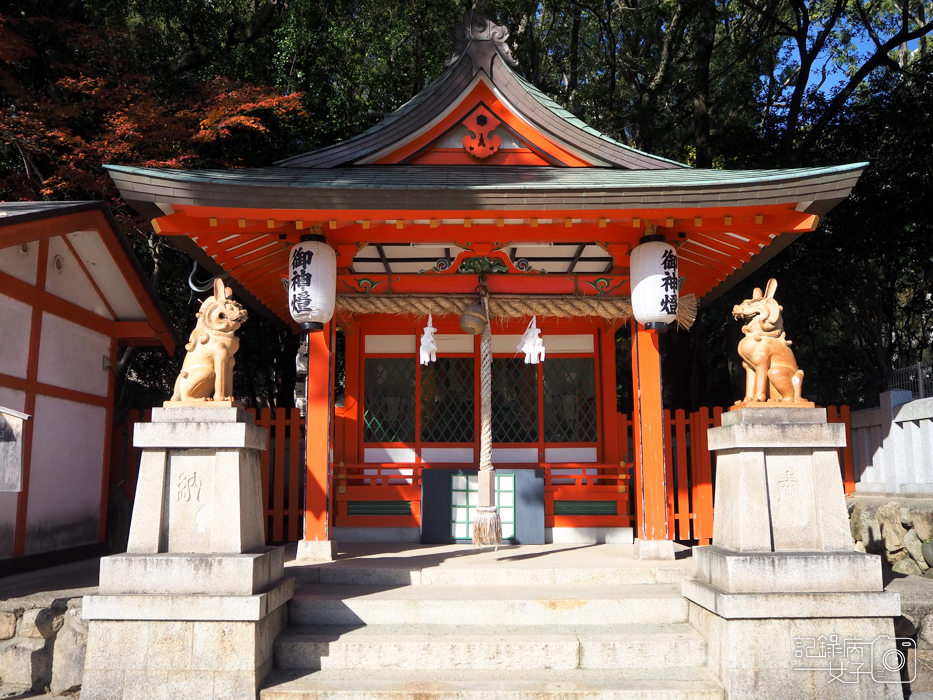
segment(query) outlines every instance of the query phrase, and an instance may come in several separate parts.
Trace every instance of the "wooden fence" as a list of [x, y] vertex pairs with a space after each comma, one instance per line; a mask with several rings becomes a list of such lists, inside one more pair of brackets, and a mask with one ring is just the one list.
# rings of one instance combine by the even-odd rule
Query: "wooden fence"
[[[713, 531], [713, 486], [715, 482], [715, 456], [708, 450], [707, 429], [721, 424], [722, 408], [703, 408], [688, 415], [684, 411], [664, 412], [666, 463], [667, 469], [665, 477], [668, 537], [680, 541], [710, 542]], [[304, 499], [302, 472], [304, 461], [303, 421], [297, 409], [263, 410], [258, 413], [252, 411], [256, 424], [270, 431], [269, 450], [261, 452], [260, 463], [267, 540], [272, 544], [300, 539]], [[150, 420], [150, 411], [131, 411], [127, 421], [114, 427], [112, 435], [110, 482], [113, 488], [121, 488], [130, 502], [134, 498], [139, 465], [139, 450], [132, 446], [133, 429], [137, 422]], [[636, 534], [641, 511], [641, 483], [636, 469], [629, 480], [625, 470], [633, 461], [632, 423], [629, 416], [619, 413], [619, 433], [624, 466], [610, 477], [604, 465], [587, 465], [591, 467], [603, 467], [591, 484], [617, 497], [629, 499], [626, 513], [635, 513]], [[335, 466], [334, 512], [349, 518], [355, 517], [347, 511], [348, 487], [358, 494], [360, 489], [372, 488], [360, 480], [373, 478], [361, 470], [390, 468], [397, 482], [398, 465], [357, 465], [359, 473], [344, 465]], [[846, 496], [854, 489], [854, 466], [849, 406], [829, 406], [827, 410], [828, 422], [846, 425], [847, 447], [840, 449], [840, 462]], [[584, 485], [588, 471], [584, 468], [572, 484], [564, 474], [558, 483], [550, 485], [552, 491], [568, 492], [555, 498], [584, 499], [578, 492], [592, 486]], [[598, 522], [579, 522], [579, 516], [566, 516], [566, 522], [555, 522], [553, 508], [554, 493], [549, 493], [551, 500], [550, 525], [594, 526]], [[415, 496], [409, 493], [418, 481], [407, 482], [395, 484], [388, 479], [379, 487], [405, 493], [415, 502]], [[413, 522], [420, 519], [420, 511], [407, 516], [393, 516]], [[387, 497], [380, 492], [371, 497], [383, 501]]]

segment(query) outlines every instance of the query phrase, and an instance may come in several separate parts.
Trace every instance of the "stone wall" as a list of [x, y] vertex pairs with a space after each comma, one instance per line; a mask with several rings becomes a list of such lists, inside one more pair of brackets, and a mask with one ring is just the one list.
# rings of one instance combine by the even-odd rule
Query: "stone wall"
[[914, 693], [933, 692], [933, 569], [927, 565], [920, 550], [922, 541], [933, 537], [933, 499], [905, 497], [870, 497], [857, 494], [848, 500], [851, 530], [856, 550], [880, 555], [888, 572], [886, 589], [901, 594], [901, 616], [895, 619], [895, 636], [915, 639], [917, 646], [916, 650], [911, 650], [907, 668], [915, 669], [916, 676], [910, 687]]
[[921, 552], [921, 543], [933, 537], [933, 500], [925, 499], [891, 498], [875, 497], [871, 498], [855, 497], [848, 500], [851, 531], [857, 551], [880, 554], [887, 565], [896, 573], [933, 578], [933, 570], [926, 563]]
[[14, 690], [48, 692], [56, 696], [76, 694], [80, 689], [84, 668], [87, 628], [81, 614], [82, 597], [74, 597], [40, 603], [35, 607], [23, 607], [18, 600], [0, 602], [0, 684], [6, 692]]

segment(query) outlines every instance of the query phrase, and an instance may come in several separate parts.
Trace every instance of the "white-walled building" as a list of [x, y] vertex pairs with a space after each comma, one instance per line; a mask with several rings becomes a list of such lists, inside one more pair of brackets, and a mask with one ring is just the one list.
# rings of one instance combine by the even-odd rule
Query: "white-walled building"
[[105, 204], [98, 202], [26, 202], [0, 204], [0, 406], [31, 415], [24, 425], [21, 491], [0, 492], [0, 560], [93, 545], [105, 540], [110, 438], [114, 406], [114, 368], [120, 344], [160, 344], [171, 354], [178, 343], [165, 312]]

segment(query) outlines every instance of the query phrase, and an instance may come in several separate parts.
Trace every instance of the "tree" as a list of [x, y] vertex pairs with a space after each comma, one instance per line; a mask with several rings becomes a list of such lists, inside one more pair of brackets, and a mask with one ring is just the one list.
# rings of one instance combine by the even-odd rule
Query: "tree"
[[[779, 142], [778, 162], [786, 165], [804, 163], [808, 154], [824, 139], [828, 129], [840, 115], [856, 92], [866, 87], [868, 78], [878, 69], [905, 71], [908, 62], [902, 57], [909, 42], [924, 38], [933, 30], [924, 1], [882, 2], [871, 0], [790, 0], [785, 4], [756, 0], [741, 0], [751, 9], [770, 19], [786, 39], [782, 58], [770, 73], [765, 95], [764, 109], [771, 113], [768, 123]], [[828, 98], [811, 121], [806, 120], [807, 105], [822, 95], [822, 88], [834, 73], [839, 80], [838, 86], [829, 91]], [[923, 39], [921, 53], [925, 53], [927, 44]]]
[[[734, 357], [734, 338], [729, 339], [731, 307], [772, 276], [779, 280], [778, 297], [784, 307], [785, 326], [805, 375], [804, 394], [822, 404], [850, 403], [856, 406], [873, 405], [893, 368], [929, 359], [933, 350], [933, 254], [929, 243], [933, 228], [926, 214], [926, 199], [933, 186], [933, 65], [929, 57], [919, 60], [916, 69], [902, 79], [885, 73], [871, 83], [871, 96], [847, 108], [813, 152], [814, 157], [850, 162], [868, 159], [872, 163], [848, 199], [827, 215], [815, 233], [807, 234], [734, 289], [701, 311], [701, 319], [711, 327], [709, 353], [714, 356]], [[717, 375], [721, 384], [726, 374], [719, 369]]]
[[[879, 319], [874, 330], [867, 329], [852, 371], [871, 371], [875, 386], [887, 366], [925, 352], [928, 317], [920, 289], [929, 281], [919, 257], [923, 215], [901, 196], [926, 183], [924, 150], [911, 151], [912, 176], [900, 178], [898, 156], [917, 135], [883, 118], [893, 105], [925, 115], [923, 80], [930, 73], [926, 37], [931, 29], [929, 0], [655, 0], [497, 0], [499, 21], [508, 25], [523, 76], [603, 132], [630, 145], [702, 167], [752, 167], [821, 164], [872, 157], [876, 161], [854, 201], [871, 215], [844, 222], [845, 206], [826, 219], [820, 236], [807, 236], [761, 273], [780, 272], [782, 293], [820, 287], [802, 271], [812, 271], [818, 245], [825, 245], [844, 272], [837, 284], [866, 308], [850, 309], [850, 316]], [[401, 105], [439, 75], [450, 48], [449, 31], [461, 19], [467, 0], [338, 0], [218, 0], [209, 4], [175, 0], [6, 0], [0, 13], [0, 199], [104, 199], [170, 299], [177, 297], [178, 331], [187, 331], [196, 304], [186, 284], [191, 263], [165, 243], [119, 199], [103, 169], [103, 163], [204, 167], [266, 166], [278, 158], [324, 146], [362, 131], [377, 117]], [[247, 378], [251, 400], [274, 402], [284, 396], [289, 363], [284, 356], [264, 359]], [[717, 342], [730, 323], [712, 320], [705, 310], [693, 334], [671, 334], [669, 352], [684, 352], [683, 366], [699, 365], [707, 342]], [[882, 228], [896, 222], [898, 240], [878, 255], [863, 254], [872, 237], [867, 220]], [[140, 387], [164, 391], [164, 376], [141, 377], [139, 360], [127, 356], [124, 369]], [[698, 379], [689, 393], [671, 399], [684, 405], [710, 393]], [[869, 309], [873, 281], [882, 277], [885, 298]], [[820, 346], [833, 347], [842, 332], [821, 329]], [[703, 377], [715, 377], [724, 365], [708, 367]], [[832, 373], [812, 367], [808, 380]]]
[[[186, 285], [191, 263], [122, 202], [102, 166], [107, 163], [198, 167], [230, 167], [267, 164], [268, 156], [293, 154], [309, 118], [300, 93], [282, 96], [273, 89], [219, 77], [191, 88], [161, 84], [158, 78], [144, 74], [131, 30], [90, 25], [75, 7], [55, 5], [53, 14], [16, 19], [0, 16], [0, 126], [0, 199], [100, 199], [108, 202], [166, 306], [180, 336], [187, 338], [198, 304]], [[250, 359], [238, 363], [240, 373], [253, 366], [246, 382], [239, 383], [250, 405], [290, 403], [296, 341], [269, 345], [267, 339], [284, 331], [254, 314], [243, 345], [253, 345]], [[168, 397], [180, 362], [152, 349], [125, 348], [117, 367], [117, 397], [124, 406], [148, 406]], [[289, 362], [274, 355], [282, 347], [292, 352]]]

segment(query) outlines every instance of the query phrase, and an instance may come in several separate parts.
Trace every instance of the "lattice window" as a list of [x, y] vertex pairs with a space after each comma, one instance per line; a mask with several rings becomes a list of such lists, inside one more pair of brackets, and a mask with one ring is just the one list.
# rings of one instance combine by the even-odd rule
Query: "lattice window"
[[538, 442], [538, 386], [536, 365], [525, 364], [523, 358], [494, 358], [492, 365], [492, 424], [493, 442], [510, 443]]
[[364, 390], [364, 442], [413, 442], [415, 438], [415, 406], [416, 394], [415, 389], [416, 367], [414, 358], [366, 358], [365, 363]]
[[551, 355], [543, 365], [544, 403], [544, 440], [550, 443], [572, 442], [595, 442], [597, 438], [597, 413], [594, 360], [590, 358], [576, 358], [556, 357]]
[[473, 442], [475, 438], [474, 358], [442, 358], [422, 368], [421, 381], [421, 440], [426, 443], [444, 443]]
[[[451, 480], [452, 510], [451, 515], [451, 537], [456, 540], [464, 540], [472, 537], [472, 528], [478, 503], [478, 475], [452, 475]], [[504, 542], [515, 538], [515, 474], [496, 474], [495, 480], [496, 484], [495, 500], [502, 524], [502, 534]]]

